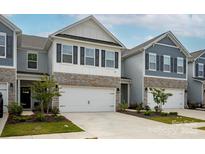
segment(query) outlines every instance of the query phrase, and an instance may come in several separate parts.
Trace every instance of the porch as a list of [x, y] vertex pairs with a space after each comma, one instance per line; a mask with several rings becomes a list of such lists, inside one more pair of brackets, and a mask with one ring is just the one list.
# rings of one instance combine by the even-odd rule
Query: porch
[[130, 93], [131, 83], [131, 79], [123, 77], [121, 79], [121, 103], [124, 102], [128, 103], [128, 106], [130, 106]]

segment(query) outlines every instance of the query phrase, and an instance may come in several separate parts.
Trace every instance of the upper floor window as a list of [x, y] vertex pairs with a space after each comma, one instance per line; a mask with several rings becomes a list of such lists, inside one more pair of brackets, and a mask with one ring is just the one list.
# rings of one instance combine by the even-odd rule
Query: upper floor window
[[90, 48], [85, 48], [85, 61], [86, 65], [89, 65], [94, 66], [95, 58], [95, 53], [94, 49]]
[[177, 59], [177, 73], [182, 74], [183, 74], [184, 68], [183, 69], [184, 65], [183, 67], [184, 63], [184, 59], [179, 57]]
[[0, 31], [0, 58], [6, 58], [6, 33], [1, 33]]
[[153, 70], [156, 71], [156, 54], [154, 53], [149, 53], [149, 70]]
[[38, 61], [38, 57], [37, 53], [28, 53], [28, 57], [27, 55], [28, 61], [28, 68], [31, 69], [37, 69], [38, 67], [37, 68], [38, 63], [37, 65]]
[[200, 63], [198, 63], [198, 77], [203, 77], [204, 75], [204, 64]]
[[164, 63], [164, 64], [163, 68], [164, 72], [170, 72], [171, 71], [171, 67], [170, 64], [171, 66], [170, 60], [170, 56], [164, 55], [163, 57], [164, 61], [163, 59]]
[[115, 66], [115, 52], [106, 51], [105, 54], [105, 66], [107, 67], [114, 68]]
[[62, 62], [65, 63], [72, 63], [73, 61], [73, 47], [69, 45], [62, 45]]

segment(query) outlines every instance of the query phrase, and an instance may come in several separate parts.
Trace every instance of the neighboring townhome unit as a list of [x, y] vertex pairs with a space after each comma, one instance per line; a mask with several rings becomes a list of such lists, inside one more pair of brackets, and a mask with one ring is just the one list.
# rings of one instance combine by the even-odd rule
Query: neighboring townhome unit
[[191, 53], [191, 58], [189, 59], [189, 63], [188, 80], [188, 102], [191, 104], [195, 104], [200, 105], [200, 106], [205, 104], [205, 88], [204, 84], [205, 78], [205, 50], [201, 50], [199, 51], [198, 51]]
[[125, 48], [123, 44], [118, 40], [93, 16], [88, 17], [80, 21], [62, 29], [49, 36], [49, 41], [53, 41], [48, 51], [49, 67], [49, 74], [54, 75], [62, 92], [62, 96], [53, 100], [53, 106], [59, 106], [60, 112], [84, 112], [107, 111], [116, 111], [116, 106], [120, 101], [120, 88], [121, 66], [121, 50]]
[[188, 57], [190, 56], [188, 52], [173, 34], [170, 30], [146, 42], [135, 47], [130, 50], [123, 52], [122, 61], [122, 76], [131, 79], [132, 85], [131, 83], [130, 100], [130, 106], [134, 106], [137, 103], [144, 103], [144, 105], [148, 105], [153, 109], [156, 104], [150, 91], [150, 88], [164, 88], [166, 92], [174, 94], [169, 97], [167, 102], [164, 106], [164, 108], [182, 108], [186, 107], [187, 98], [187, 69]]
[[[4, 17], [1, 14], [0, 16], [0, 92], [1, 92], [3, 96], [4, 104], [5, 105], [9, 105], [12, 102], [16, 101], [16, 64], [17, 44], [17, 37], [21, 34], [21, 30]], [[7, 110], [6, 106], [4, 106], [4, 111], [8, 111]]]

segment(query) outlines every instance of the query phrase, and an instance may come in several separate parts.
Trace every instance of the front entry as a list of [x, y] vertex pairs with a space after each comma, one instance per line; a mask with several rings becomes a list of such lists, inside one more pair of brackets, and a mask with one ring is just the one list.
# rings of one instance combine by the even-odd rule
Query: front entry
[[20, 98], [22, 107], [25, 109], [30, 109], [31, 107], [31, 91], [30, 87], [21, 87], [21, 97]]

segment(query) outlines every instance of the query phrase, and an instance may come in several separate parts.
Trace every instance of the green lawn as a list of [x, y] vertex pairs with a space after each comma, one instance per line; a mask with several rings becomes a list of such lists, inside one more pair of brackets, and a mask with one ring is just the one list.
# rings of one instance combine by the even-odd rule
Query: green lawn
[[200, 127], [197, 129], [204, 130], [205, 130], [205, 127]]
[[64, 122], [40, 122], [26, 123], [8, 124], [8, 122], [5, 126], [3, 131], [1, 135], [2, 137], [17, 136], [34, 135], [44, 134], [61, 133], [78, 132], [83, 131], [82, 129], [78, 127], [74, 124], [72, 122], [66, 121], [62, 121]]
[[164, 116], [165, 117], [159, 116], [161, 117], [150, 117], [149, 119], [156, 121], [165, 123], [170, 124], [186, 123], [202, 122], [205, 122], [205, 120], [198, 119], [189, 117], [181, 116], [176, 116], [170, 117], [172, 116], [166, 116], [168, 117]]

